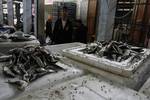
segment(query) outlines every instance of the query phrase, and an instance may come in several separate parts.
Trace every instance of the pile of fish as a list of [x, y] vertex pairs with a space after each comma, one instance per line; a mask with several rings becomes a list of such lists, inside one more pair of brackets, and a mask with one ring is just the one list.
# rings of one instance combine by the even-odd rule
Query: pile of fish
[[6, 77], [9, 78], [8, 83], [14, 84], [15, 85], [20, 89], [25, 89], [26, 85], [27, 87], [29, 83], [47, 74], [51, 73], [55, 73], [58, 71], [62, 70], [64, 69], [56, 65], [56, 61], [57, 63], [59, 60], [59, 58], [51, 53], [49, 51], [42, 47], [38, 46], [38, 47], [31, 46], [27, 46], [23, 48], [18, 48], [10, 50], [8, 54], [8, 55], [0, 57], [0, 62], [5, 62], [5, 64], [3, 67], [3, 72]]
[[85, 49], [81, 50], [84, 53], [89, 54], [93, 54], [99, 57], [103, 57], [112, 61], [114, 61], [121, 62], [126, 60], [130, 58], [130, 63], [134, 63], [142, 59], [142, 57], [144, 49], [140, 47], [134, 47], [129, 45], [125, 43], [113, 41], [108, 42], [102, 41], [101, 42], [97, 42], [89, 44], [87, 44]]

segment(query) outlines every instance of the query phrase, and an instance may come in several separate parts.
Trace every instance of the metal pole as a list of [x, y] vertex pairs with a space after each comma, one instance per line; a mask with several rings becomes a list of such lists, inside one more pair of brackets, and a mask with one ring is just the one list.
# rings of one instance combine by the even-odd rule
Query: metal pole
[[3, 2], [4, 1], [0, 0], [0, 24], [3, 24]]
[[14, 24], [14, 13], [13, 4], [13, 0], [7, 0], [7, 4], [8, 16], [8, 25], [13, 26]]
[[32, 24], [32, 1], [30, 0], [23, 0], [23, 29], [24, 33], [30, 33], [31, 32]]
[[46, 0], [35, 0], [35, 26], [36, 24], [35, 29], [35, 33], [37, 34], [37, 38], [38, 38], [42, 46], [43, 45], [45, 44], [45, 37], [44, 28], [45, 24], [44, 17], [44, 1]]

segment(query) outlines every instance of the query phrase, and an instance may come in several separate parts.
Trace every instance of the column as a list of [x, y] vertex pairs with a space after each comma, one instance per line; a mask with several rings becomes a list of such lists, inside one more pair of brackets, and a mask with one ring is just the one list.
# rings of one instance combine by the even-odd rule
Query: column
[[8, 16], [8, 25], [13, 26], [14, 24], [14, 13], [13, 4], [13, 0], [7, 0], [7, 4]]
[[44, 28], [45, 24], [44, 19], [44, 0], [35, 0], [35, 4], [34, 2], [35, 6], [35, 33], [37, 36], [37, 37], [42, 45], [45, 43], [45, 37]]
[[[32, 1], [30, 0], [23, 0], [23, 29], [24, 33], [30, 33], [31, 32], [32, 24]], [[41, 1], [42, 0], [40, 0], [40, 1]]]
[[76, 2], [77, 6], [76, 17], [78, 19], [80, 19], [80, 12], [81, 4], [81, 0], [77, 0]]
[[81, 19], [85, 26], [86, 24], [87, 26], [87, 22], [88, 8], [89, 0], [83, 0], [79, 3], [81, 3], [80, 8], [80, 15]]
[[98, 13], [97, 11], [98, 16], [97, 20], [97, 24], [96, 29], [97, 27], [97, 33], [96, 31], [97, 35], [97, 41], [106, 40], [111, 40], [112, 38], [113, 31], [114, 25], [115, 16], [116, 8], [117, 0], [98, 0]]
[[2, 3], [3, 5], [3, 1], [1, 0], [0, 0], [0, 24], [3, 24], [3, 6]]
[[17, 22], [16, 25], [16, 29], [19, 29], [20, 27], [20, 22], [21, 24], [20, 17], [21, 17], [20, 10], [20, 3], [15, 3], [15, 9], [16, 13], [15, 11], [16, 15]]

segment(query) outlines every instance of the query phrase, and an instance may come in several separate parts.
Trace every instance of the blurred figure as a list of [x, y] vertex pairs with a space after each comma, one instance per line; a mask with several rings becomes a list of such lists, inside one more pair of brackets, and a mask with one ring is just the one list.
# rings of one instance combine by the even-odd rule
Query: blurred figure
[[146, 35], [145, 43], [145, 47], [150, 48], [150, 24], [149, 27], [148, 31]]
[[32, 14], [32, 22], [31, 33], [33, 33], [32, 36], [34, 33], [34, 16]]
[[87, 41], [87, 29], [85, 25], [84, 27], [84, 25], [80, 19], [76, 20], [76, 27], [74, 36], [75, 40], [75, 42], [77, 42], [86, 43]]
[[52, 39], [52, 16], [50, 15], [49, 14], [48, 19], [46, 22], [46, 38], [49, 37], [51, 41]]
[[3, 27], [3, 24], [0, 24], [0, 28]]
[[73, 30], [71, 21], [68, 19], [68, 8], [67, 7], [63, 7], [63, 9], [60, 14], [61, 15], [60, 18], [59, 17], [55, 23], [53, 34], [54, 35], [53, 38], [52, 42], [54, 42], [54, 44], [59, 44], [72, 42], [72, 32]]
[[118, 25], [117, 28], [114, 29], [113, 40], [117, 41], [121, 41], [122, 37], [123, 28], [122, 25]]
[[122, 42], [128, 42], [128, 40], [129, 28], [126, 28], [128, 27], [124, 25], [123, 27], [122, 34]]

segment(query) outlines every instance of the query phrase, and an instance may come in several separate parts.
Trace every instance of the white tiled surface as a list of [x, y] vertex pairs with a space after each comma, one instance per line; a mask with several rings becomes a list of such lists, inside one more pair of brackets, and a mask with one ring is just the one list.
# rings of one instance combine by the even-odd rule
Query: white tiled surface
[[12, 100], [148, 100], [147, 97], [140, 93], [138, 93], [132, 90], [121, 86], [116, 84], [114, 84], [110, 81], [103, 81], [105, 80], [101, 78], [97, 78], [91, 75], [86, 75], [76, 79], [55, 85], [52, 86], [50, 83], [49, 87], [43, 87], [37, 90], [28, 92], [29, 93], [25, 93], [14, 99]]

